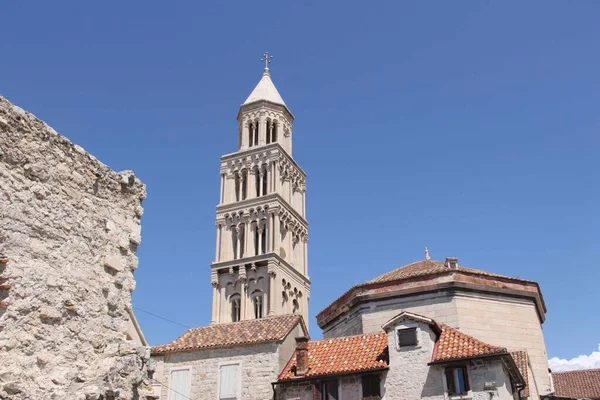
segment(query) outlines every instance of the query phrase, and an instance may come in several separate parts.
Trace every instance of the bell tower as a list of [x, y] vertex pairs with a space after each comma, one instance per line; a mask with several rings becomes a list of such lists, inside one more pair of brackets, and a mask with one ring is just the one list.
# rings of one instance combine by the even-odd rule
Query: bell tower
[[211, 323], [216, 324], [294, 313], [302, 315], [307, 321], [310, 286], [307, 267], [307, 228], [305, 201], [305, 174], [292, 157], [292, 126], [294, 118], [272, 81], [268, 67], [271, 57], [264, 53], [265, 69], [259, 82], [240, 108], [237, 115], [238, 125], [238, 151], [221, 156], [219, 202], [217, 206], [215, 259], [211, 265], [211, 280], [213, 291]]

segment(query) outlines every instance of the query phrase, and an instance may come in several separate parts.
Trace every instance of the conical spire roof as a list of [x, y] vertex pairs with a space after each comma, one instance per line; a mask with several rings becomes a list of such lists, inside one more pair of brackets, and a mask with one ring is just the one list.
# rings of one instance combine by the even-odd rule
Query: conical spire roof
[[249, 96], [243, 104], [244, 105], [259, 101], [265, 100], [273, 103], [282, 105], [287, 107], [286, 105], [271, 79], [268, 68], [265, 68], [264, 72], [261, 79]]

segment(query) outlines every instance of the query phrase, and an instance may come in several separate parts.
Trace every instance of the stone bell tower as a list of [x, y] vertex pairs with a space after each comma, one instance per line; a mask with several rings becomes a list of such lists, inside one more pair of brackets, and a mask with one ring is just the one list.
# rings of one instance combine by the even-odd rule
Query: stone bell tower
[[310, 284], [307, 269], [307, 225], [305, 207], [305, 174], [292, 157], [292, 126], [294, 118], [271, 80], [268, 64], [271, 57], [265, 52], [265, 68], [261, 79], [239, 110], [237, 117], [238, 123], [238, 151], [221, 156], [219, 203], [217, 207], [215, 259], [211, 266], [211, 281], [213, 288], [212, 314], [211, 323], [225, 323], [295, 313], [302, 315], [307, 321]]

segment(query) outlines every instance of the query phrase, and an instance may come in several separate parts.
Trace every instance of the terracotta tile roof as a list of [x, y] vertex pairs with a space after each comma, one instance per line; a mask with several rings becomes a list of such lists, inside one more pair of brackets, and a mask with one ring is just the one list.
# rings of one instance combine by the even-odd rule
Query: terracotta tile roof
[[525, 398], [529, 397], [528, 366], [527, 355], [527, 351], [511, 351], [510, 354], [514, 360], [519, 370], [525, 381], [526, 385], [525, 389], [521, 391], [521, 398]]
[[302, 317], [298, 315], [284, 315], [253, 320], [241, 321], [241, 322], [211, 325], [203, 327], [191, 328], [178, 338], [170, 343], [158, 346], [154, 346], [151, 350], [153, 354], [158, 354], [210, 348], [225, 347], [280, 341], [284, 339], [296, 325], [300, 323], [306, 331]]
[[542, 320], [545, 315], [546, 307], [538, 284], [533, 281], [491, 273], [476, 269], [458, 265], [456, 269], [450, 269], [443, 261], [429, 260], [420, 260], [390, 271], [364, 283], [355, 285], [335, 300], [327, 307], [317, 314], [317, 322], [321, 328], [341, 313], [355, 300], [362, 297], [375, 296], [381, 297], [387, 293], [398, 290], [415, 291], [422, 287], [430, 289], [436, 284], [435, 279], [449, 277], [450, 281], [468, 285], [489, 286], [501, 290], [508, 290], [519, 291], [526, 295], [535, 298]]
[[308, 342], [308, 372], [301, 376], [295, 376], [294, 371], [296, 364], [296, 353], [292, 356], [278, 378], [279, 381], [336, 374], [359, 372], [388, 368], [387, 346], [388, 342], [386, 332], [342, 337]]
[[555, 391], [555, 395], [560, 397], [575, 398], [579, 399], [583, 398], [588, 399], [600, 399], [600, 369], [591, 369], [587, 370], [582, 370], [552, 373], [552, 377], [554, 382]]
[[[430, 260], [422, 260], [406, 265], [381, 275], [367, 282], [368, 283], [375, 283], [384, 282], [434, 274], [452, 271], [442, 261]], [[480, 270], [458, 265], [455, 271], [459, 271], [479, 275], [502, 278], [524, 280], [519, 278], [513, 278], [501, 275], [490, 273]]]
[[490, 345], [444, 324], [440, 324], [441, 332], [435, 345], [432, 358], [432, 362], [438, 362], [456, 360], [481, 356], [497, 354], [506, 354], [507, 352], [505, 348]]

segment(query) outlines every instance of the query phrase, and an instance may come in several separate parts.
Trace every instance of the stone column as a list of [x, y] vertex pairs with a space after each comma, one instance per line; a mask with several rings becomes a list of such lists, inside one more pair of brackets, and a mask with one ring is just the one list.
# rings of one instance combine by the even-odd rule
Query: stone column
[[244, 257], [248, 257], [252, 255], [251, 253], [250, 246], [250, 238], [251, 234], [250, 229], [250, 221], [249, 217], [245, 217], [244, 220]]
[[267, 217], [265, 223], [265, 228], [266, 232], [265, 237], [265, 253], [269, 253], [271, 250], [271, 239], [270, 241], [271, 235], [271, 228], [272, 230], [271, 223], [271, 214], [267, 212]]
[[228, 175], [227, 173], [225, 180], [224, 201], [227, 203], [231, 203], [235, 201], [235, 177], [233, 173], [229, 173]]
[[213, 288], [212, 309], [211, 320], [211, 324], [214, 324], [219, 322], [220, 295], [219, 290], [219, 286], [217, 281], [212, 281], [211, 283]]
[[253, 221], [249, 220], [249, 231], [248, 229], [249, 235], [249, 241], [248, 239], [249, 245], [249, 251], [248, 256], [253, 256], [257, 255], [255, 251], [256, 244], [255, 243], [255, 239], [256, 225], [253, 230], [252, 226], [252, 222]]
[[224, 200], [224, 192], [225, 176], [224, 174], [220, 174], [220, 185], [219, 200], [219, 204], [222, 204]]
[[303, 187], [301, 192], [302, 196], [302, 215], [305, 219], [306, 217], [306, 191], [305, 187]]
[[238, 186], [238, 197], [236, 198], [240, 199], [237, 201], [241, 201], [243, 197], [242, 198], [243, 184], [243, 178], [242, 173], [241, 171], [237, 171], [239, 172], [237, 173], [239, 185]]
[[270, 316], [275, 315], [276, 305], [277, 307], [276, 302], [278, 290], [276, 287], [276, 272], [274, 271], [269, 271], [270, 282], [269, 285], [269, 314]]
[[273, 122], [272, 120], [269, 126], [269, 129], [268, 136], [271, 144], [272, 142], [273, 144]]
[[255, 178], [256, 180], [255, 174], [255, 170], [251, 167], [248, 173], [247, 188], [248, 194], [248, 198], [253, 198], [257, 197]]
[[266, 118], [262, 115], [259, 120], [259, 129], [258, 127], [259, 133], [259, 145], [265, 145], [266, 135]]
[[279, 210], [275, 210], [274, 215], [274, 224], [273, 228], [274, 236], [273, 250], [276, 254], [280, 254], [279, 248], [280, 249], [281, 234], [280, 229], [280, 221]]
[[242, 132], [241, 149], [244, 150], [248, 148], [249, 146], [249, 132], [248, 121], [244, 121], [246, 122], [242, 122]]
[[242, 230], [239, 224], [235, 227], [236, 237], [236, 246], [234, 258], [237, 259], [241, 258], [241, 238]]
[[217, 237], [215, 241], [215, 262], [217, 262], [221, 260], [221, 250], [220, 252], [221, 246], [221, 224], [217, 223]]
[[240, 321], [247, 319], [246, 314], [247, 314], [246, 310], [247, 306], [247, 290], [246, 273], [245, 266], [240, 266], [240, 273], [239, 277], [240, 287]]
[[259, 197], [264, 195], [263, 190], [264, 171], [261, 166], [261, 168], [259, 170], [259, 183], [258, 192], [257, 196]]
[[308, 262], [307, 245], [308, 237], [305, 235], [303, 238], [303, 274], [306, 276], [308, 276]]
[[257, 225], [258, 247], [258, 254], [256, 255], [260, 255], [264, 254], [262, 248], [263, 250], [263, 235], [262, 237], [263, 230], [264, 228]]

